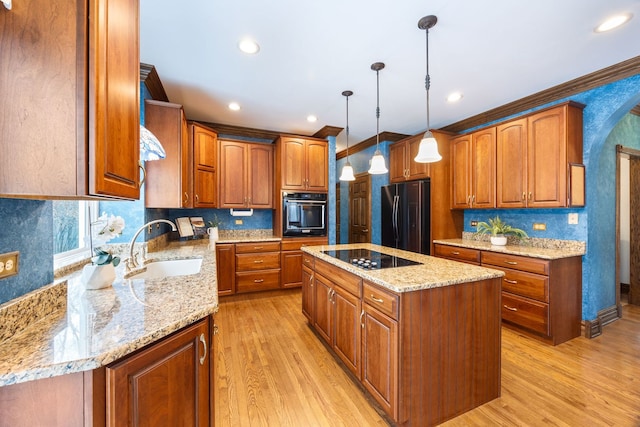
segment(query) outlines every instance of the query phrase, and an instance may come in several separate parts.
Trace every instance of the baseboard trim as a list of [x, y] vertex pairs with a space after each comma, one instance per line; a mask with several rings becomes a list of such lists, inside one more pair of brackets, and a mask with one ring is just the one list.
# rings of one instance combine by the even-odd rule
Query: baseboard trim
[[621, 318], [622, 316], [622, 306], [619, 304], [604, 309], [598, 312], [596, 319], [592, 320], [587, 320], [584, 322], [585, 326], [585, 337], [590, 339], [598, 336], [602, 334], [603, 326], [613, 322]]

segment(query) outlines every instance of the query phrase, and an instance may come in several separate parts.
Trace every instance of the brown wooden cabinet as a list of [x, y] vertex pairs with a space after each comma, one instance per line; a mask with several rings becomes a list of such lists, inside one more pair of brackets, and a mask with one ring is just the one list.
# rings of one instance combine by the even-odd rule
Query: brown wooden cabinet
[[130, 425], [143, 426], [176, 425], [206, 426], [213, 425], [212, 407], [210, 409], [210, 393], [211, 339], [209, 331], [209, 322], [208, 318], [190, 326], [152, 346], [106, 368], [108, 420], [109, 425]]
[[250, 243], [235, 243], [235, 284], [237, 293], [249, 292], [276, 289], [280, 287], [280, 242], [254, 242]]
[[217, 169], [217, 133], [210, 129], [192, 121], [189, 125], [189, 132], [193, 147], [194, 157], [194, 161], [193, 208], [213, 208], [217, 207], [217, 182], [216, 177]]
[[417, 154], [419, 149], [419, 145], [423, 135], [419, 134], [399, 141], [389, 146], [389, 178], [391, 183], [402, 182], [412, 180], [421, 179], [429, 177], [430, 167], [428, 163], [418, 163], [413, 160]]
[[286, 136], [281, 136], [276, 142], [276, 190], [315, 192], [328, 192], [328, 144], [326, 140]]
[[139, 198], [139, 20], [138, 1], [120, 0], [101, 0], [45, 2], [28, 0], [14, 3], [14, 8], [2, 14], [0, 62], [4, 73], [0, 81], [0, 179], [0, 196], [5, 197], [26, 197], [41, 198], [70, 197]]
[[219, 179], [220, 197], [219, 208], [256, 208], [269, 209], [273, 207], [273, 144], [252, 143], [230, 140], [220, 140], [220, 175]]
[[302, 312], [305, 316], [309, 323], [312, 323], [315, 315], [314, 296], [314, 276], [313, 269], [306, 266], [302, 267], [302, 288], [301, 292], [302, 296]]
[[496, 168], [496, 128], [492, 127], [455, 138], [451, 142], [451, 209], [484, 208], [495, 208]]
[[305, 246], [320, 245], [325, 245], [329, 242], [325, 236], [318, 238], [284, 238], [281, 243], [281, 287], [286, 288], [302, 286], [303, 278], [302, 279], [303, 254], [301, 247]]
[[236, 262], [235, 253], [235, 244], [229, 243], [231, 244], [216, 244], [216, 260], [217, 282], [218, 295], [221, 296], [235, 294], [236, 290], [235, 285]]
[[524, 118], [508, 122], [497, 126], [497, 208], [516, 208], [529, 207], [533, 208], [568, 207], [572, 206], [570, 184], [584, 189], [584, 182], [571, 182], [569, 178], [569, 165], [582, 163], [583, 146], [582, 129], [582, 113], [583, 105], [572, 102], [568, 102], [530, 115]]
[[440, 244], [435, 244], [435, 254], [440, 257], [483, 266], [503, 271], [505, 275], [502, 282], [502, 320], [507, 325], [518, 329], [529, 335], [551, 344], [556, 345], [579, 336], [581, 332], [582, 304], [582, 264], [580, 256], [550, 260]]

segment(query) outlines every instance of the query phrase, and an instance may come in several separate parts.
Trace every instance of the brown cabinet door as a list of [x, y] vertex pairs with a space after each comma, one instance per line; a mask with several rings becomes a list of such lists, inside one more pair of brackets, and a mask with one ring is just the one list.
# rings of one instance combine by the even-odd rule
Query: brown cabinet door
[[235, 244], [216, 244], [216, 262], [218, 295], [220, 296], [227, 295], [235, 294]]
[[253, 208], [266, 209], [271, 209], [273, 206], [273, 146], [269, 144], [249, 144], [248, 149], [248, 165], [247, 188], [248, 205]]
[[566, 206], [567, 185], [567, 147], [566, 124], [566, 107], [544, 111], [533, 115], [528, 118], [528, 182], [528, 207], [561, 207]]
[[217, 140], [217, 133], [196, 124], [192, 124], [192, 133], [194, 157], [194, 202], [193, 206], [197, 208], [217, 207], [216, 192], [216, 162]]
[[361, 302], [359, 298], [335, 285], [332, 299], [334, 314], [334, 331], [333, 348], [338, 356], [352, 373], [360, 379], [360, 373], [361, 329]]
[[209, 404], [210, 400], [210, 356], [209, 319], [207, 318], [129, 357], [106, 368], [106, 375], [108, 383], [107, 391], [108, 425], [148, 426], [169, 425], [209, 426], [210, 418]]
[[280, 149], [281, 150], [280, 159], [281, 189], [286, 190], [294, 190], [301, 191], [305, 190], [306, 176], [305, 153], [305, 140], [300, 138], [282, 138]]
[[496, 153], [496, 128], [493, 127], [473, 133], [471, 141], [471, 155], [472, 157], [470, 165], [471, 183], [471, 203], [473, 208], [495, 208], [496, 169], [495, 165]]
[[281, 272], [282, 286], [283, 288], [296, 287], [300, 287], [303, 283], [302, 265], [303, 251], [281, 251]]
[[414, 159], [418, 153], [420, 143], [422, 139], [422, 134], [406, 141], [407, 146], [406, 155], [406, 167], [408, 171], [408, 179], [413, 180], [426, 178], [430, 176], [430, 165], [427, 163], [419, 163], [414, 161]]
[[315, 305], [314, 319], [313, 323], [316, 330], [323, 338], [331, 346], [333, 333], [333, 306], [331, 296], [333, 290], [332, 283], [321, 275], [315, 273], [314, 278], [314, 287], [315, 295], [314, 299]]
[[315, 293], [314, 288], [314, 275], [313, 271], [308, 268], [304, 267], [302, 270], [302, 312], [311, 324], [314, 318], [314, 297]]
[[497, 152], [496, 175], [497, 192], [496, 197], [496, 204], [498, 208], [517, 208], [526, 207], [527, 191], [527, 119], [525, 118], [506, 123], [497, 127], [497, 139], [496, 148]]
[[328, 145], [326, 141], [306, 140], [306, 154], [305, 152], [306, 164], [306, 190], [317, 192], [328, 192]]
[[451, 209], [466, 209], [471, 207], [471, 178], [470, 174], [471, 170], [471, 135], [464, 135], [451, 140], [450, 144], [451, 160]]
[[398, 323], [367, 304], [363, 304], [364, 313], [363, 317], [364, 327], [362, 331], [362, 382], [364, 386], [381, 406], [393, 419], [397, 421], [398, 355]]
[[407, 145], [401, 141], [390, 145], [389, 150], [389, 179], [391, 183], [404, 182], [407, 178], [408, 172], [405, 164]]
[[247, 158], [248, 144], [241, 142], [220, 140], [220, 184], [219, 182], [220, 199], [219, 208], [243, 208], [248, 206], [248, 202], [246, 190], [247, 186]]

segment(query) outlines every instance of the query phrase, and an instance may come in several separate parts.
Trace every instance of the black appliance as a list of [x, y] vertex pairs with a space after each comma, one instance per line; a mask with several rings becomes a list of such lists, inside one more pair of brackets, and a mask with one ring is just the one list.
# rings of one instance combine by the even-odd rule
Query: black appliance
[[283, 236], [326, 236], [326, 222], [327, 211], [326, 213], [327, 193], [291, 193], [283, 192]]
[[429, 255], [431, 239], [430, 226], [430, 179], [421, 180], [383, 186], [381, 190], [381, 228], [382, 245]]
[[377, 251], [373, 251], [368, 249], [359, 248], [357, 249], [331, 250], [323, 251], [323, 253], [351, 264], [357, 267], [367, 270], [372, 270], [408, 266], [417, 265], [421, 265], [422, 263], [391, 255], [381, 253]]

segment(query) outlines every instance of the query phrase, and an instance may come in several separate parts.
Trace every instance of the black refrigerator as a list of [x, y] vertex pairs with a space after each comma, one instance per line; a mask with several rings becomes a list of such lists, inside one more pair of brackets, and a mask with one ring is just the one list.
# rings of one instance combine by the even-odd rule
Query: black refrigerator
[[429, 255], [431, 243], [430, 222], [430, 179], [425, 179], [405, 183], [382, 186], [381, 197], [381, 228], [382, 245]]

